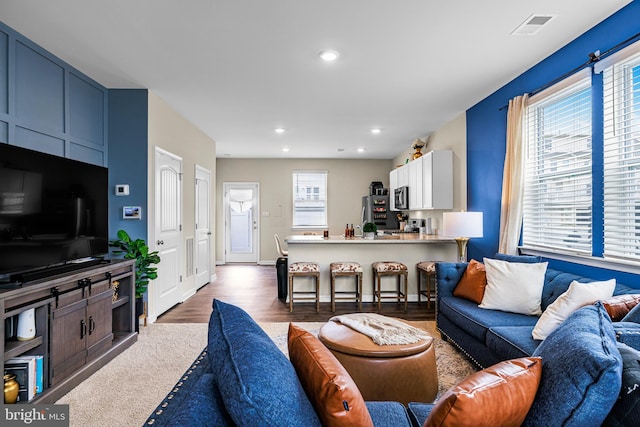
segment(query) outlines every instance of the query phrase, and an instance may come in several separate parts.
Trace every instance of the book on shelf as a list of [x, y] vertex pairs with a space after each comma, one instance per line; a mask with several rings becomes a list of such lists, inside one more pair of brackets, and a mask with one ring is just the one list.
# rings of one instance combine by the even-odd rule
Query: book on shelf
[[5, 373], [10, 373], [14, 374], [19, 385], [19, 401], [25, 402], [33, 399], [37, 393], [42, 392], [43, 386], [43, 355], [26, 355], [24, 356], [15, 357], [5, 361]]

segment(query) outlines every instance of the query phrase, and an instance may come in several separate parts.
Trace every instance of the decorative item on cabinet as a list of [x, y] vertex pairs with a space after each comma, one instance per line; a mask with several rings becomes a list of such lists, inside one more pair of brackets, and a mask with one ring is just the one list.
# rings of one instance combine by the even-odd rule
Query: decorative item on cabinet
[[19, 392], [19, 385], [14, 374], [4, 374], [3, 378], [4, 380], [4, 404], [16, 404]]
[[20, 341], [26, 341], [31, 340], [35, 337], [36, 333], [35, 316], [35, 309], [31, 308], [20, 313], [18, 317], [18, 321], [17, 338]]
[[120, 283], [118, 280], [114, 280], [113, 282], [112, 280], [112, 287], [113, 291], [112, 302], [116, 302], [118, 300], [119, 294], [119, 287]]
[[412, 155], [412, 160], [414, 160], [419, 158], [424, 154], [420, 151], [424, 148], [426, 148], [428, 143], [428, 139], [426, 139], [416, 138], [413, 142], [412, 147], [415, 151]]

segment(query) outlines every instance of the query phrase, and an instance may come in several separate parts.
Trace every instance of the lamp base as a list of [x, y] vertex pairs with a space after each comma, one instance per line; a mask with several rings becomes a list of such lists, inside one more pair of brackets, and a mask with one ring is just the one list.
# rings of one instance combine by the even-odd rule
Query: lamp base
[[458, 261], [461, 262], [467, 262], [466, 249], [467, 244], [469, 240], [469, 238], [465, 237], [456, 237], [455, 240], [457, 244], [458, 248]]

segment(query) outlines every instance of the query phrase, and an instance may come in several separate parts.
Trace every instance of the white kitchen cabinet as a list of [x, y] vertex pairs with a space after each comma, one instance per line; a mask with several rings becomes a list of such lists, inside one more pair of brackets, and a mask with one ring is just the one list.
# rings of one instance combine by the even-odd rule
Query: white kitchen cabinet
[[[422, 165], [422, 171], [421, 190], [422, 194], [421, 209], [453, 209], [453, 154], [451, 150], [440, 150], [427, 153], [420, 158]], [[411, 196], [411, 187], [409, 193]]]
[[395, 169], [389, 172], [389, 194], [390, 206], [390, 210], [395, 211], [397, 210], [395, 206], [395, 189], [399, 187], [397, 183], [398, 179], [398, 169]]
[[408, 170], [409, 201], [409, 210], [419, 210], [423, 208], [423, 189], [422, 191], [423, 183], [423, 163], [420, 158], [412, 161], [406, 166]]

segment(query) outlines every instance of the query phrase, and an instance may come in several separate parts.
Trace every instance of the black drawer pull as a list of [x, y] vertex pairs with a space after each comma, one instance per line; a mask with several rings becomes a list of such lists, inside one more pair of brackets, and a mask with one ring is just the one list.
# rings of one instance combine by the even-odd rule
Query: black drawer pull
[[81, 328], [80, 331], [80, 337], [82, 340], [85, 336], [87, 332], [87, 326], [85, 321], [83, 318], [80, 323]]
[[95, 321], [91, 315], [89, 318], [89, 335], [90, 335], [95, 331], [95, 327], [96, 325]]

